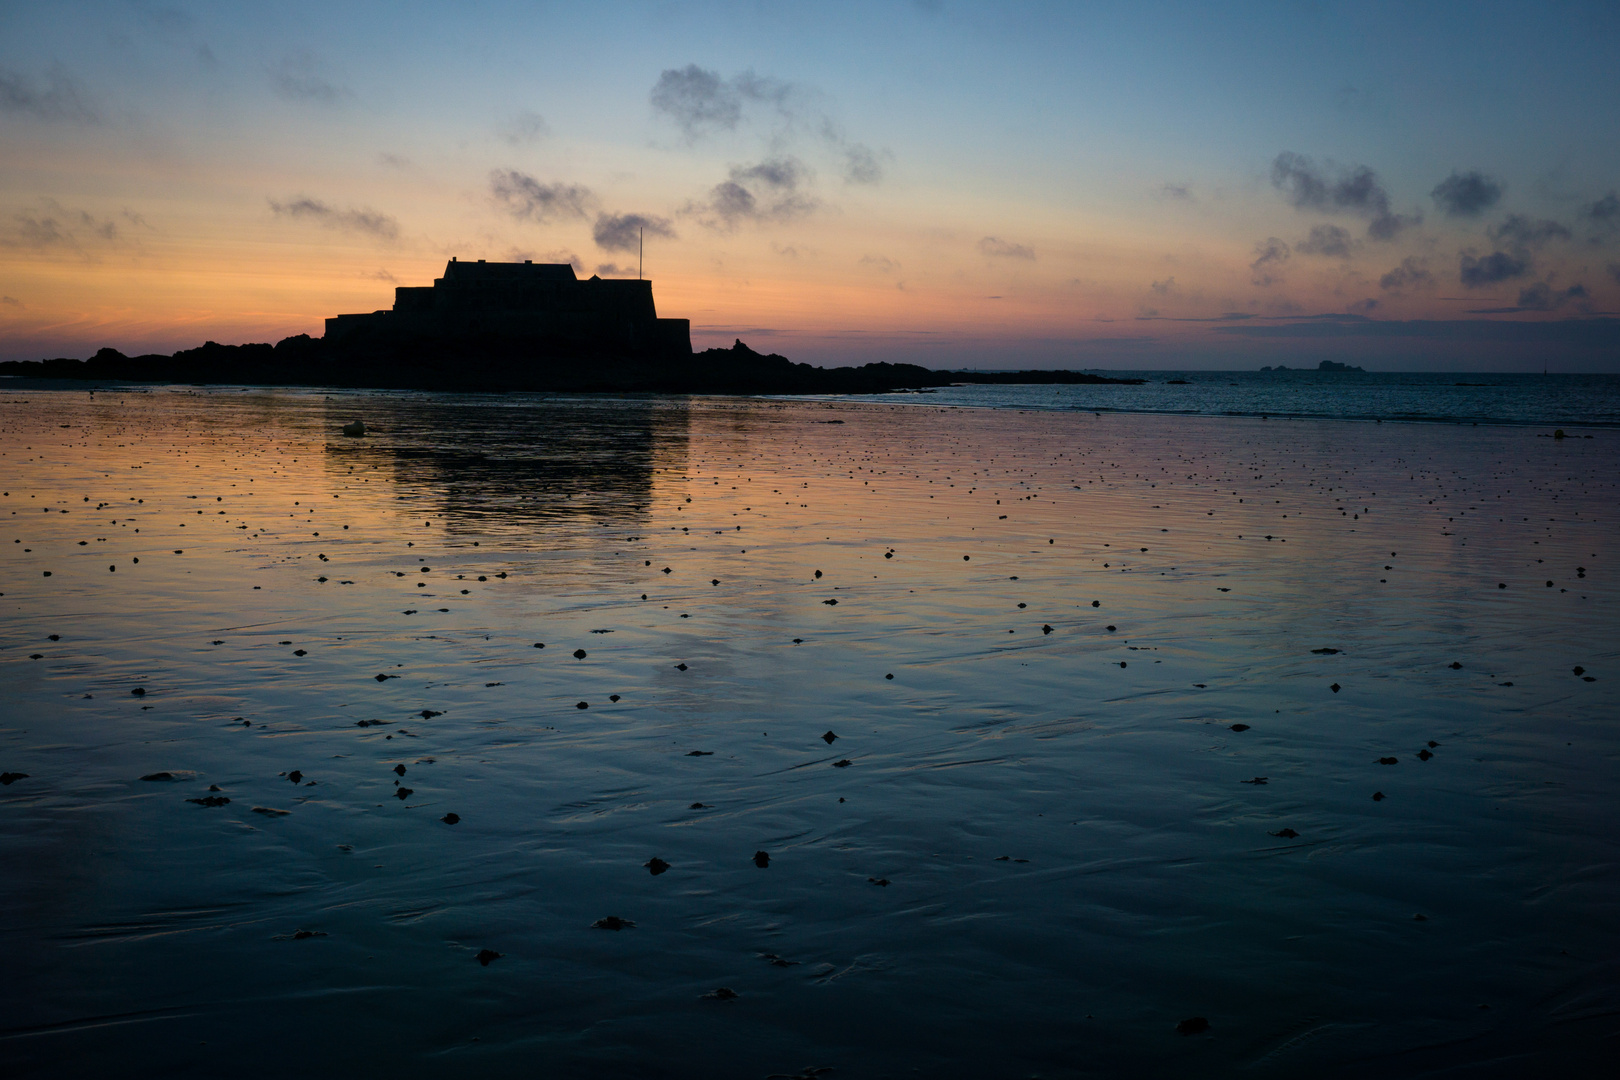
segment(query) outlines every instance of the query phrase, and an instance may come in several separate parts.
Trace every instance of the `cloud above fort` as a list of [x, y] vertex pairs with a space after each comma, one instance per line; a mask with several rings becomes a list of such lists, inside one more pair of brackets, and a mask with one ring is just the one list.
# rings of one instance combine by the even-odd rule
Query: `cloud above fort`
[[489, 175], [490, 194], [496, 206], [518, 220], [541, 223], [585, 218], [596, 203], [593, 193], [584, 186], [558, 182], [544, 183], [532, 176], [514, 169], [495, 169]]
[[683, 68], [663, 70], [648, 96], [654, 112], [674, 123], [690, 141], [718, 132], [735, 130], [743, 119], [745, 107], [761, 104], [772, 109], [782, 118], [792, 120], [794, 115], [789, 102], [797, 93], [791, 84], [746, 70], [726, 80], [717, 72], [689, 64]]
[[714, 186], [703, 200], [689, 203], [681, 212], [697, 217], [707, 227], [730, 231], [745, 223], [782, 223], [808, 215], [819, 206], [818, 200], [802, 190], [810, 181], [811, 173], [802, 161], [790, 156], [780, 156], [747, 166], [732, 166], [728, 179]]
[[279, 218], [312, 222], [328, 228], [365, 235], [381, 241], [396, 241], [401, 233], [395, 217], [367, 208], [336, 208], [320, 200], [301, 195], [283, 201], [267, 200], [273, 214]]
[[606, 251], [637, 252], [644, 235], [669, 239], [677, 238], [672, 222], [665, 218], [654, 215], [635, 213], [622, 214], [604, 213], [597, 216], [592, 232], [593, 239], [597, 246]]

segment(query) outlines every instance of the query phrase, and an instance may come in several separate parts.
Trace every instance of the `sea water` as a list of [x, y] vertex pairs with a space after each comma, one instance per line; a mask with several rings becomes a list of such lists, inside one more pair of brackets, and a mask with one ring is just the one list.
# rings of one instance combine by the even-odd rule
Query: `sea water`
[[1084, 384], [1030, 385], [963, 384], [926, 392], [934, 404], [997, 408], [1080, 410], [1417, 422], [1478, 423], [1521, 425], [1620, 426], [1620, 375], [1572, 375], [1337, 372], [1291, 369], [1267, 371], [1105, 371], [1102, 376], [1144, 380], [1137, 386]]
[[1042, 396], [1145, 388], [1028, 388], [1022, 409], [942, 407], [951, 392], [868, 401], [483, 396], [237, 389], [2, 389], [0, 405], [0, 916], [8, 1074], [681, 1076], [1502, 1075], [1590, 1068], [1614, 1033], [1620, 844], [1616, 552], [1620, 451], [1613, 429], [1295, 420], [1033, 408]]

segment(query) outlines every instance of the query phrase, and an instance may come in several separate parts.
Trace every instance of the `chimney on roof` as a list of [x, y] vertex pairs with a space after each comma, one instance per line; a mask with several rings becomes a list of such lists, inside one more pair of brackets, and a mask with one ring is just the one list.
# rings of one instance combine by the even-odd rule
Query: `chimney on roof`
[[480, 264], [483, 264], [486, 260], [480, 259], [476, 261]]
[[525, 265], [530, 265], [532, 264], [532, 260], [525, 260]]

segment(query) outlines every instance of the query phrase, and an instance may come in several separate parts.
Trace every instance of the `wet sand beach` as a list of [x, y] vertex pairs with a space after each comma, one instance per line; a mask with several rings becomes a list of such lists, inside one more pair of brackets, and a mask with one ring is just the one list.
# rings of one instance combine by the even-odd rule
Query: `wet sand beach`
[[504, 1075], [664, 1077], [1514, 1076], [1602, 1061], [1620, 1014], [1620, 842], [1616, 555], [1620, 451], [1608, 427], [1556, 440], [1547, 428], [943, 408], [912, 402], [497, 397], [227, 390], [5, 390], [0, 395], [0, 780], [0, 946], [6, 955], [0, 1054], [11, 1076], [114, 1069], [139, 1075]]

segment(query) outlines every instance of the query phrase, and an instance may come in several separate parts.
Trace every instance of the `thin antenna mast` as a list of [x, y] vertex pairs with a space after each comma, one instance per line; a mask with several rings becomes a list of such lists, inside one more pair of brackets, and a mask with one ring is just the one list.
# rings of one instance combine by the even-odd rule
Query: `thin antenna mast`
[[638, 280], [642, 280], [643, 274], [644, 232], [644, 227], [638, 228]]

